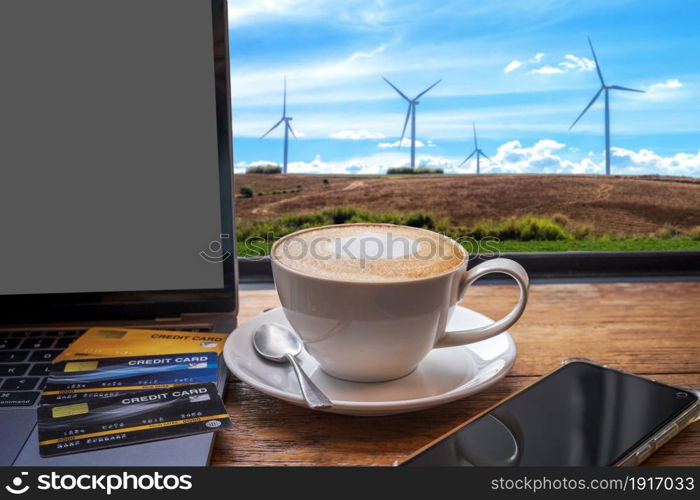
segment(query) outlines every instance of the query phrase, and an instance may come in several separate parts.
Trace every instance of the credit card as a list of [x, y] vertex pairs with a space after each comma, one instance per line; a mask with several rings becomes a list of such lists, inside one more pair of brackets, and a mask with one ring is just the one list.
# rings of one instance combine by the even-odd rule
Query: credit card
[[214, 384], [206, 383], [163, 389], [150, 390], [118, 396], [58, 405], [38, 407], [38, 429], [40, 453], [41, 457], [48, 457], [177, 437], [219, 430], [229, 428], [232, 424]]
[[90, 329], [85, 332], [58, 356], [54, 360], [54, 362], [82, 359], [116, 357], [142, 356], [157, 354], [173, 354], [203, 352], [214, 352], [220, 355], [228, 335], [204, 332], [184, 332], [100, 327]]
[[53, 363], [41, 399], [40, 404], [50, 404], [91, 399], [107, 396], [119, 395], [128, 392], [157, 388], [168, 388], [180, 385], [210, 382], [214, 384], [217, 380], [218, 364], [218, 355], [214, 352], [194, 353], [108, 358], [102, 358], [61, 361]]

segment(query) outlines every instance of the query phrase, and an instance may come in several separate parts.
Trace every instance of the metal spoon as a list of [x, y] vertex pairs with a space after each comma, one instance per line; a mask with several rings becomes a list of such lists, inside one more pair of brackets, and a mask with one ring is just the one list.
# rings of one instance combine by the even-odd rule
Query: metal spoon
[[332, 403], [311, 380], [298, 364], [296, 357], [301, 351], [302, 345], [298, 337], [286, 327], [278, 324], [268, 323], [257, 328], [253, 336], [253, 345], [258, 354], [269, 360], [280, 363], [288, 362], [292, 364], [304, 398], [310, 408], [318, 409], [331, 407]]

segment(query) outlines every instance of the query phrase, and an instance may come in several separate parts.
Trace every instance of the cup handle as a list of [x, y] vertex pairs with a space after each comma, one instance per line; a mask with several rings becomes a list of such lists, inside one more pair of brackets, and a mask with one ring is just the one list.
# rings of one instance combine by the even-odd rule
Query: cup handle
[[524, 268], [513, 260], [502, 258], [496, 258], [485, 262], [463, 273], [458, 292], [458, 301], [462, 299], [469, 286], [477, 280], [488, 274], [497, 273], [503, 273], [515, 279], [520, 289], [520, 294], [518, 302], [511, 312], [499, 320], [488, 325], [467, 330], [446, 332], [435, 344], [435, 348], [450, 347], [481, 341], [502, 333], [515, 324], [524, 311], [528, 298], [529, 278]]

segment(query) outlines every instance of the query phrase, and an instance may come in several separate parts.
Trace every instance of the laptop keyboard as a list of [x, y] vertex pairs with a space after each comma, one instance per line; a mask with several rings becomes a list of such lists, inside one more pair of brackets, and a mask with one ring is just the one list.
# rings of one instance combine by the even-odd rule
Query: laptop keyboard
[[[40, 393], [44, 386], [51, 368], [51, 361], [56, 357], [78, 337], [83, 333], [85, 329], [65, 330], [25, 331], [0, 332], [0, 407], [32, 406], [39, 397]], [[206, 327], [159, 327], [158, 329], [177, 331], [196, 331], [200, 332], [211, 331]]]

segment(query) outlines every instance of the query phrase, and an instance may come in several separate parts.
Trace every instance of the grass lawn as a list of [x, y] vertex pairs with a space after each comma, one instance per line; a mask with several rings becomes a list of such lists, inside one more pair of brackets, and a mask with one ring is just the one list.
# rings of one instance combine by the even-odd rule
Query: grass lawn
[[550, 252], [573, 251], [641, 251], [664, 250], [700, 250], [700, 241], [687, 239], [664, 239], [642, 238], [629, 238], [631, 239], [597, 240], [570, 240], [540, 241], [503, 241], [494, 244], [502, 252]]

